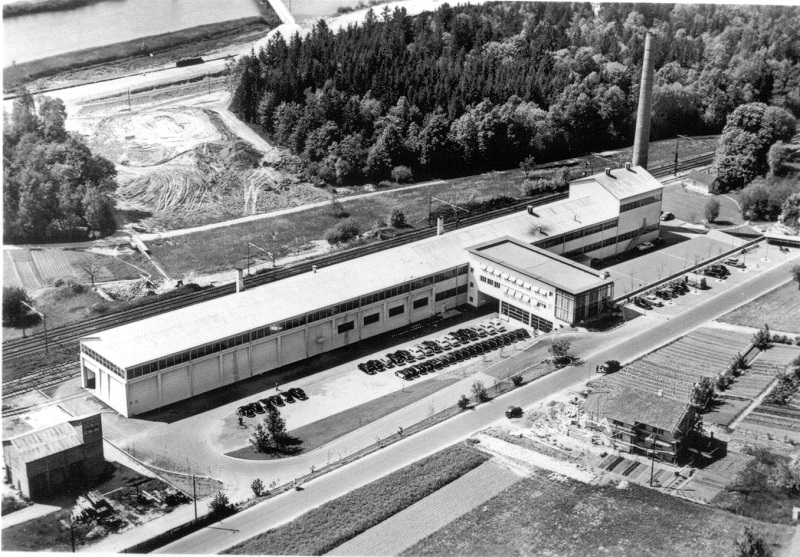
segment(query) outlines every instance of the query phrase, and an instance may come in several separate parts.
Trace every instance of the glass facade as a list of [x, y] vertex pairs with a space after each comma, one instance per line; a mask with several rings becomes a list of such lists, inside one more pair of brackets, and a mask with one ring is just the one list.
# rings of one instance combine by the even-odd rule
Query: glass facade
[[602, 312], [605, 301], [611, 299], [613, 295], [613, 284], [607, 284], [580, 294], [574, 295], [559, 289], [556, 290], [555, 313], [555, 318], [572, 324], [577, 323], [582, 320], [598, 316]]
[[553, 327], [553, 323], [547, 320], [518, 307], [501, 300], [500, 307], [500, 313], [525, 324], [535, 329], [545, 332], [550, 332]]

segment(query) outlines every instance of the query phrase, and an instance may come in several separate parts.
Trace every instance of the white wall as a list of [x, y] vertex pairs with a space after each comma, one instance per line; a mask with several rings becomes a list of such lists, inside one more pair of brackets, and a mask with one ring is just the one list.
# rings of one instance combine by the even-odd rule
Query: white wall
[[251, 350], [253, 374], [258, 375], [274, 369], [279, 366], [278, 348], [278, 337], [268, 337], [252, 344]]

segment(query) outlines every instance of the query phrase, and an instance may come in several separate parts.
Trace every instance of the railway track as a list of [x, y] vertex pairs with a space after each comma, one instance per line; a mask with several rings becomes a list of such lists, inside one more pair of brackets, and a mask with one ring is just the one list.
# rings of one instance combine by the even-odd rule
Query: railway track
[[[228, 284], [159, 301], [143, 306], [85, 320], [81, 322], [48, 330], [46, 341], [49, 347], [61, 346], [97, 331], [125, 324], [155, 315], [234, 293], [236, 285]], [[300, 262], [245, 278], [245, 287], [250, 288], [311, 271], [313, 266], [324, 267], [436, 235], [436, 226], [429, 227], [390, 239]], [[16, 339], [3, 343], [3, 363], [36, 353], [45, 349], [45, 335], [40, 332], [23, 339]], [[460, 226], [468, 226], [509, 214], [531, 205], [540, 205], [566, 198], [568, 193], [556, 193], [523, 202], [511, 206], [458, 220]], [[56, 366], [45, 370], [37, 370], [3, 382], [4, 395], [21, 392], [27, 389], [27, 385], [35, 384], [40, 388], [44, 383], [51, 384], [46, 378], [61, 366]], [[678, 166], [679, 172], [710, 164], [714, 157], [712, 152], [681, 161]], [[675, 165], [670, 164], [650, 169], [651, 174], [658, 178], [667, 176], [673, 173]]]
[[80, 374], [80, 367], [79, 362], [75, 361], [57, 365], [3, 381], [3, 398], [27, 392], [36, 389], [46, 388], [77, 376]]

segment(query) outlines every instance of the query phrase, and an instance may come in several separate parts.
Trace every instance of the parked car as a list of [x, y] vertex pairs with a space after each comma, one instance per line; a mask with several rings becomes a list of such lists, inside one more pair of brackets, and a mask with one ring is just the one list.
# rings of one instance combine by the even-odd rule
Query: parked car
[[275, 406], [269, 398], [263, 398], [265, 399], [260, 399], [259, 402], [263, 405], [265, 409], [269, 410], [271, 408]]
[[499, 332], [506, 332], [506, 328], [504, 322], [499, 319], [493, 319], [489, 322], [492, 323], [498, 331]]
[[274, 405], [278, 407], [282, 407], [286, 405], [285, 404], [283, 398], [279, 395], [272, 395], [274, 396], [270, 396], [268, 400], [270, 400]]
[[521, 335], [520, 339], [526, 339], [531, 337], [529, 331], [523, 328], [521, 328], [517, 330], [518, 335]]
[[746, 267], [739, 259], [734, 257], [730, 257], [723, 260], [723, 264], [731, 266], [738, 268], [744, 268]]
[[452, 354], [453, 356], [456, 360], [456, 362], [460, 362], [464, 361], [465, 357], [460, 349]]
[[431, 361], [431, 363], [436, 371], [437, 370], [444, 368], [444, 363], [442, 362], [440, 358], [438, 358]]
[[248, 418], [254, 418], [256, 415], [254, 408], [250, 405], [249, 405], [245, 407], [244, 412], [244, 416]]
[[437, 344], [444, 350], [449, 350], [453, 347], [449, 341], [446, 337], [440, 337], [440, 338], [436, 340]]
[[650, 310], [652, 309], [652, 305], [650, 305], [646, 300], [636, 297], [638, 298], [634, 298], [633, 302], [636, 306], [646, 310]]
[[645, 296], [644, 298], [647, 302], [653, 306], [657, 307], [661, 307], [664, 305], [663, 304], [659, 298], [652, 294]]
[[280, 393], [280, 394], [287, 403], [292, 403], [296, 402], [294, 397], [292, 396], [290, 392], [286, 391], [288, 392], [284, 392]]
[[470, 327], [469, 330], [473, 331], [478, 337], [479, 338], [484, 338], [489, 335], [486, 331], [477, 327]]
[[674, 219], [675, 217], [673, 213], [671, 212], [665, 212], [660, 216], [660, 220], [663, 221], [669, 221]]
[[460, 346], [461, 344], [460, 340], [454, 335], [452, 334], [446, 334], [444, 338], [448, 341], [453, 348]]
[[250, 405], [257, 414], [264, 414], [266, 410], [264, 406], [262, 406], [259, 402], [255, 402]]
[[386, 358], [386, 359], [382, 358], [377, 361], [380, 363], [384, 366], [385, 369], [391, 369], [395, 367], [394, 361], [393, 363], [391, 359]]
[[517, 406], [509, 406], [505, 412], [506, 417], [510, 419], [513, 418], [521, 417], [523, 413], [522, 409]]
[[642, 242], [644, 243], [638, 245], [637, 248], [640, 251], [644, 251], [652, 249], [656, 246], [651, 242]]
[[668, 291], [661, 289], [656, 291], [655, 290], [655, 295], [663, 300], [668, 300], [672, 298], [672, 296]]
[[395, 375], [400, 378], [406, 380], [410, 380], [413, 378], [411, 374], [409, 369], [401, 369], [396, 371], [395, 370]]
[[308, 397], [302, 388], [291, 388], [290, 387], [289, 392], [291, 395], [299, 400], [303, 401], [308, 400]]
[[440, 353], [443, 351], [442, 347], [435, 342], [430, 340], [427, 340], [422, 343], [423, 347], [427, 348], [435, 353]]
[[247, 411], [247, 407], [245, 406], [241, 406], [237, 408], [237, 415], [241, 416], [245, 416]]
[[419, 344], [418, 344], [413, 347], [418, 349], [421, 354], [425, 357], [429, 357], [433, 355], [433, 350], [429, 348]]
[[403, 356], [407, 362], [411, 362], [415, 361], [415, 357], [410, 351], [406, 350], [400, 350], [397, 352], [400, 352]]
[[619, 361], [613, 360], [608, 360], [603, 364], [599, 366], [598, 372], [605, 374], [609, 373], [613, 373], [617, 371], [621, 368]]
[[722, 274], [726, 276], [730, 274], [730, 272], [726, 266], [725, 265], [717, 264], [713, 264], [715, 265], [710, 265], [710, 269], [711, 269]]

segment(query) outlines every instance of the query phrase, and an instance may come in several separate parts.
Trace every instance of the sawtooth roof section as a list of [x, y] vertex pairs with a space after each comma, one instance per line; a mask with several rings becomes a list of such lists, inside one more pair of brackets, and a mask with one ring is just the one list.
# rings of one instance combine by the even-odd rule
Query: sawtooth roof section
[[660, 189], [664, 186], [641, 166], [631, 166], [631, 169], [621, 168], [611, 170], [609, 176], [604, 172], [576, 180], [572, 183], [578, 185], [592, 181], [598, 183], [602, 186], [617, 199], [621, 200]]

